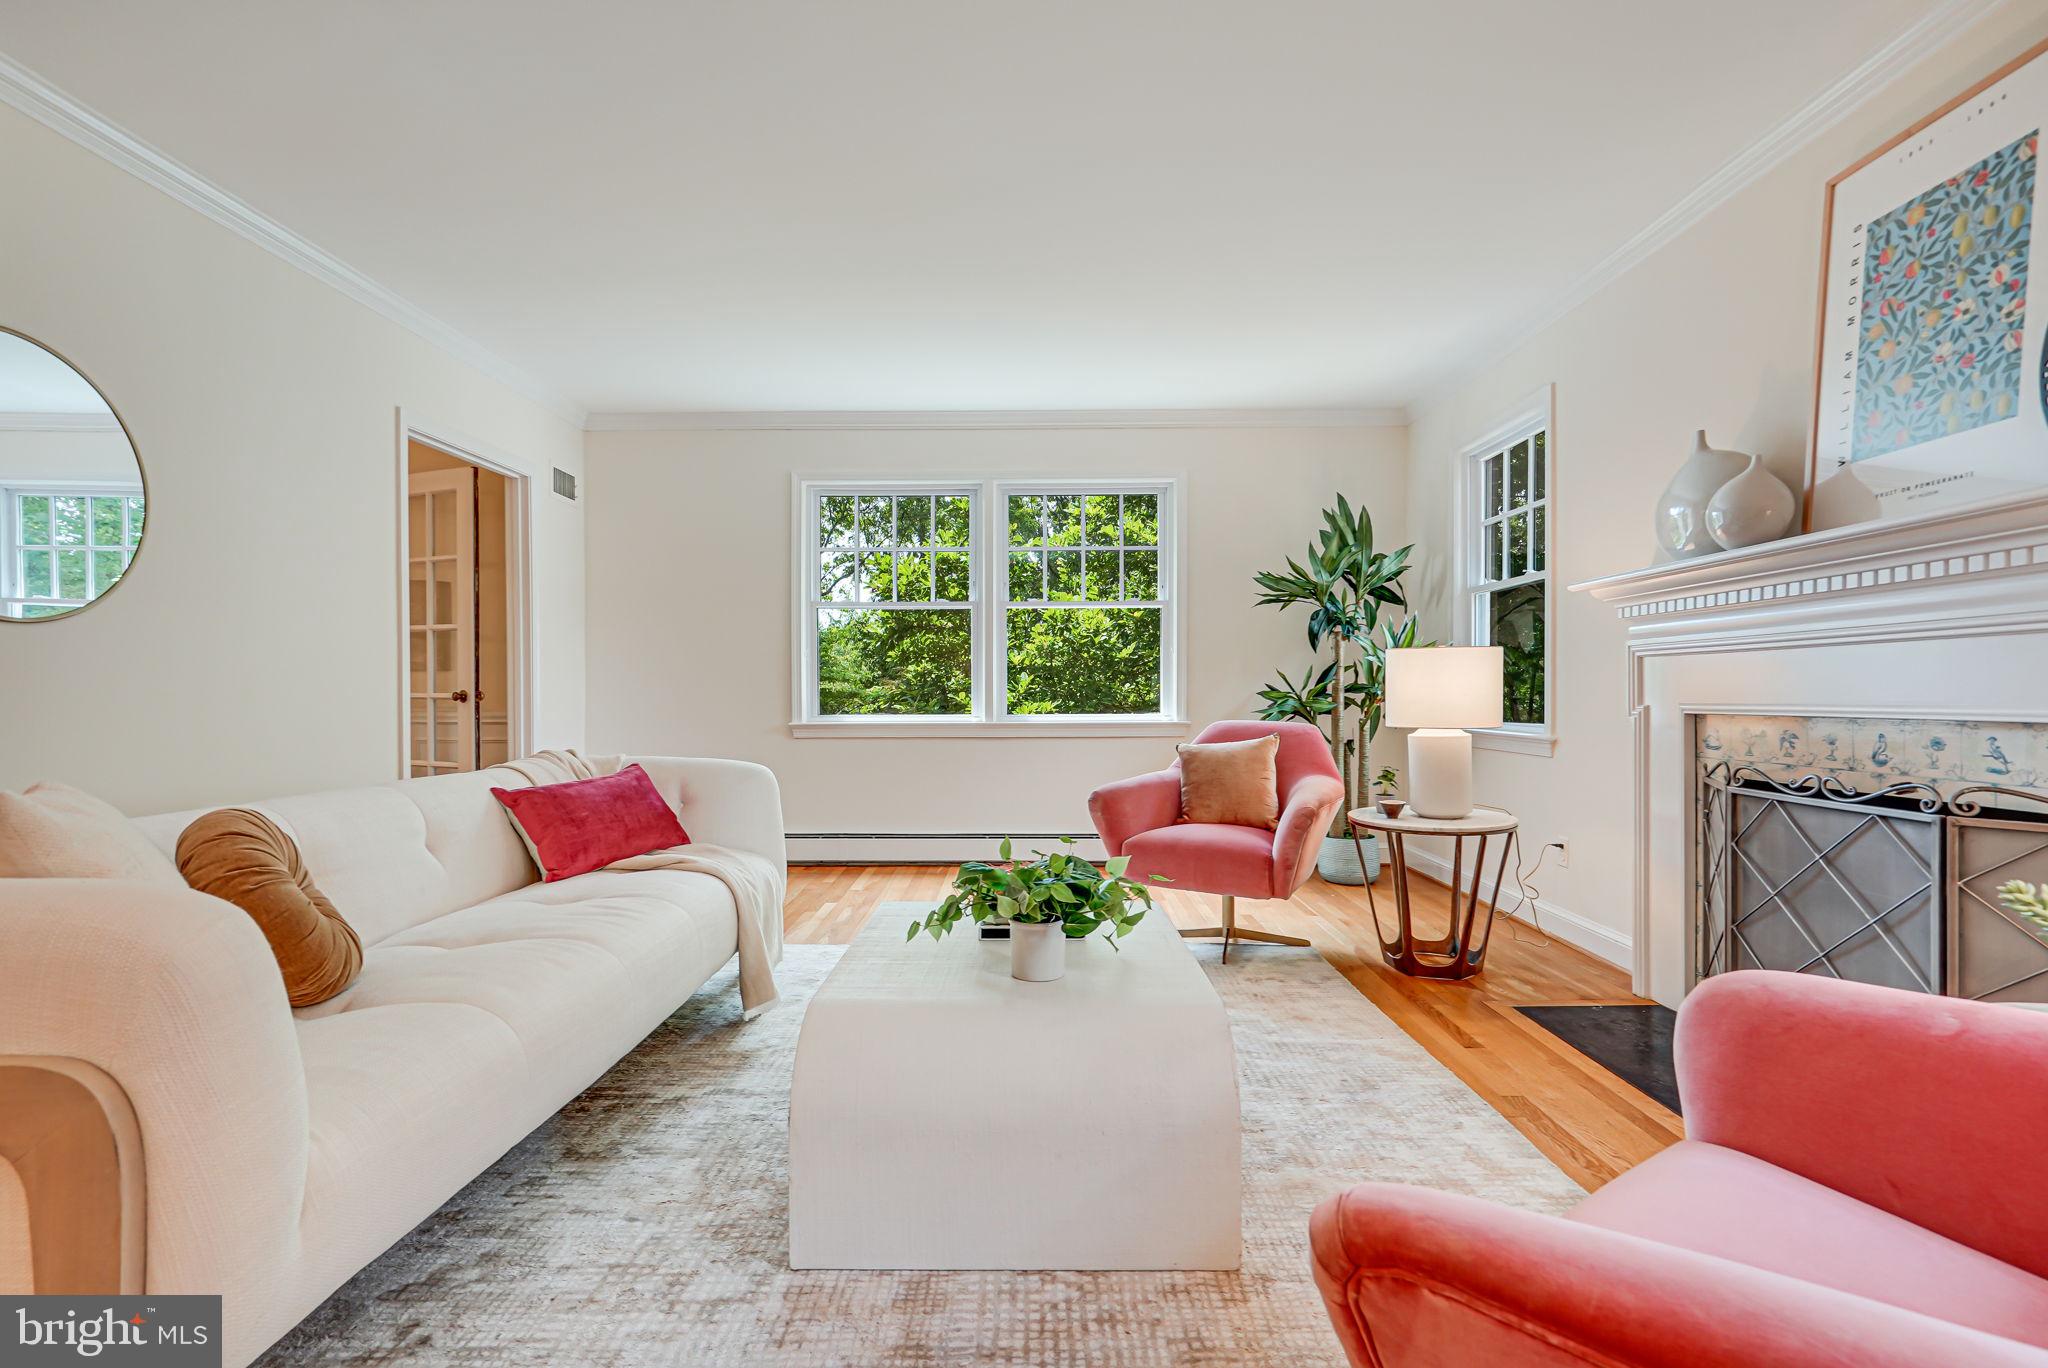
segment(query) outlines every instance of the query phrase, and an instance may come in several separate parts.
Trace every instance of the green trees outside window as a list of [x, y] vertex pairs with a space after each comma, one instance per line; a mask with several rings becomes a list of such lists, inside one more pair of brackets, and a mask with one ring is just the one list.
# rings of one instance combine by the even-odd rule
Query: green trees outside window
[[[0, 611], [19, 618], [61, 616], [107, 592], [126, 572], [140, 543], [144, 517], [144, 497], [120, 492], [41, 490], [7, 493], [1, 502], [12, 521], [13, 565], [0, 570]], [[52, 604], [35, 603], [37, 599], [62, 600]]]
[[816, 671], [816, 717], [966, 717], [975, 714], [975, 657], [980, 612], [996, 612], [1001, 659], [990, 663], [989, 688], [1012, 716], [1140, 716], [1161, 714], [1166, 702], [1167, 601], [1161, 535], [1162, 494], [1155, 489], [1000, 492], [1000, 546], [983, 547], [975, 535], [984, 488], [913, 493], [831, 489], [814, 493], [814, 519]]
[[1008, 604], [1005, 615], [1008, 712], [1020, 715], [1151, 715], [1161, 710], [1163, 610], [1159, 594], [1157, 494], [1079, 493], [1011, 495], [1006, 499]]
[[818, 599], [828, 605], [817, 608], [817, 702], [820, 715], [965, 715], [972, 712], [973, 621], [971, 612], [972, 504], [968, 495], [834, 493], [820, 496], [818, 508]]
[[1545, 677], [1547, 592], [1546, 523], [1549, 513], [1548, 432], [1540, 429], [1505, 446], [1476, 454], [1477, 502], [1477, 546], [1473, 583], [1473, 643], [1499, 645], [1504, 653], [1504, 722], [1541, 727], [1546, 721]]

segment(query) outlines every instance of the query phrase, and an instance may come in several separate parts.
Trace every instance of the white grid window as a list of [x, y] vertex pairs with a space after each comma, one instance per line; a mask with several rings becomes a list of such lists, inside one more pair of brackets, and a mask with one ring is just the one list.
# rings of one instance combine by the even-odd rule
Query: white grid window
[[26, 487], [0, 489], [0, 593], [0, 615], [19, 619], [58, 616], [84, 606], [109, 590], [130, 565], [143, 532], [144, 500], [140, 487], [110, 486], [84, 488]]
[[1470, 601], [1470, 641], [1476, 645], [1499, 645], [1505, 650], [1503, 717], [1509, 730], [1548, 731], [1550, 580], [1549, 558], [1550, 448], [1547, 418], [1468, 452], [1471, 463], [1467, 585]]
[[1160, 580], [1159, 494], [1155, 492], [1053, 491], [1006, 494], [1007, 592], [1003, 624], [1006, 710], [1015, 715], [1054, 714], [1107, 715], [1160, 713], [1164, 686], [1163, 629], [1167, 606]]
[[1177, 721], [1172, 481], [1014, 483], [992, 480], [968, 484], [799, 481], [800, 570], [795, 721], [803, 734], [843, 733], [867, 724], [892, 731], [923, 723], [1031, 731], [1066, 726], [1161, 726]]
[[974, 709], [973, 490], [899, 490], [820, 490], [816, 494], [811, 615], [816, 684], [813, 702], [818, 716], [965, 716]]

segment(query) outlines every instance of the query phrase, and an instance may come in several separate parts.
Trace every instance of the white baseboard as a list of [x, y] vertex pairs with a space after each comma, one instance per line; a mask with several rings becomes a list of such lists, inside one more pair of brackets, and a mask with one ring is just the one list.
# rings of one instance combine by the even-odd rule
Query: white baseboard
[[[1538, 898], [1510, 915], [1622, 969], [1630, 970], [1633, 964], [1632, 941], [1628, 935], [1604, 926], [1554, 903]], [[1407, 861], [1414, 871], [1447, 885], [1451, 882], [1451, 865], [1447, 858], [1410, 848]], [[1513, 885], [1508, 885], [1501, 895], [1505, 902], [1513, 896]], [[1469, 889], [1474, 872], [1467, 870], [1466, 883]]]
[[[1002, 833], [792, 833], [786, 837], [789, 862], [799, 864], [913, 864], [954, 865], [966, 860], [995, 860]], [[1033, 849], [1052, 850], [1058, 848], [1059, 833], [1037, 833], [1012, 836], [1014, 853], [1026, 856]], [[1072, 852], [1099, 864], [1107, 855], [1100, 838], [1092, 833], [1074, 833]]]

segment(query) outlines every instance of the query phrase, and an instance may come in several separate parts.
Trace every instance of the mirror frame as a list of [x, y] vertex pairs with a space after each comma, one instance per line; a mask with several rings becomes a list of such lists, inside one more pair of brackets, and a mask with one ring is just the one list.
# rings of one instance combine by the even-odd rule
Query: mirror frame
[[[113, 586], [89, 601], [58, 616], [34, 618], [18, 618], [0, 614], [0, 626], [38, 626], [73, 620], [104, 602], [119, 590], [120, 583], [126, 583], [147, 550], [154, 514], [150, 510], [149, 484], [146, 467], [134, 436], [125, 419], [96, 380], [67, 355], [32, 334], [1, 323], [0, 332], [21, 339], [60, 361], [93, 388], [107, 408], [128, 443], [143, 490], [145, 527], [128, 567]], [[0, 517], [6, 516], [6, 510], [0, 508]]]

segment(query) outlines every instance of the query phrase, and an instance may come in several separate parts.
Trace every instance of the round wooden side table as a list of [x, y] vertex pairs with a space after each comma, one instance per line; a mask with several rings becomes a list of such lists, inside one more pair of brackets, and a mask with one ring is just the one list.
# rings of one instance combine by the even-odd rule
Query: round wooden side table
[[[1365, 886], [1384, 961], [1390, 966], [1412, 976], [1442, 979], [1464, 979], [1480, 971], [1490, 939], [1491, 909], [1497, 906], [1509, 859], [1517, 846], [1518, 818], [1503, 810], [1478, 806], [1465, 818], [1441, 819], [1417, 816], [1405, 809], [1400, 817], [1388, 818], [1373, 807], [1353, 809], [1348, 815], [1363, 866], [1361, 829], [1386, 834], [1395, 884], [1397, 930], [1391, 939], [1381, 920], [1371, 882]], [[1449, 836], [1454, 848], [1450, 889], [1451, 917], [1448, 935], [1439, 939], [1421, 939], [1412, 932], [1405, 839], [1409, 836]], [[1476, 925], [1476, 913], [1489, 840], [1500, 839], [1500, 855], [1486, 924]], [[1478, 841], [1470, 888], [1464, 888], [1465, 846], [1468, 838]]]

